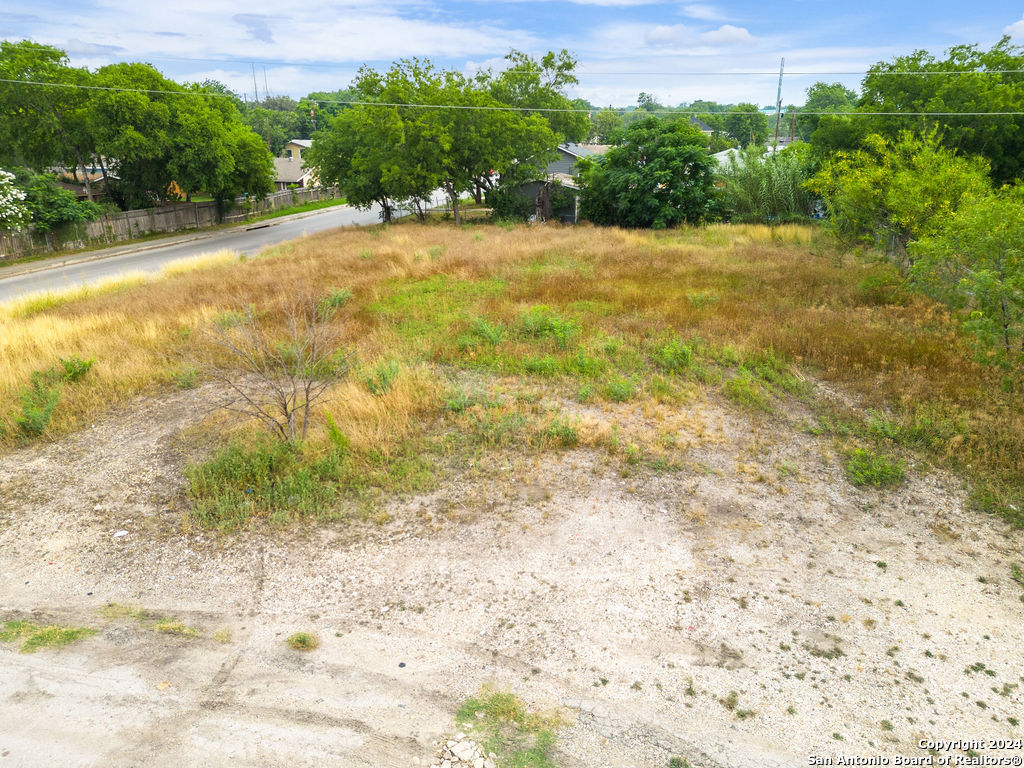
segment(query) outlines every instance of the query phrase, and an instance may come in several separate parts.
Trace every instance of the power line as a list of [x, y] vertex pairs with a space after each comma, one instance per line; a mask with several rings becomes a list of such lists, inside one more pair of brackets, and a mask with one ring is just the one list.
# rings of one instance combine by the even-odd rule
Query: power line
[[[593, 113], [607, 108], [558, 108], [500, 105], [479, 105], [435, 104], [346, 100], [309, 99], [315, 103], [354, 106], [425, 109], [442, 109], [488, 111], [511, 111], [557, 113]], [[1024, 116], [1024, 111], [968, 111], [964, 112], [942, 111], [807, 111], [797, 108], [798, 114], [810, 116], [891, 116], [936, 117]], [[140, 93], [179, 96], [197, 96], [234, 99], [231, 95], [206, 91], [127, 88], [114, 86], [103, 86], [8, 79], [0, 78], [0, 83], [45, 87], [52, 87], [117, 92]], [[643, 112], [662, 115], [713, 115], [736, 114], [749, 115], [764, 114], [759, 111], [725, 111], [671, 109], [646, 111], [633, 108], [618, 108], [611, 110], [618, 113]]]

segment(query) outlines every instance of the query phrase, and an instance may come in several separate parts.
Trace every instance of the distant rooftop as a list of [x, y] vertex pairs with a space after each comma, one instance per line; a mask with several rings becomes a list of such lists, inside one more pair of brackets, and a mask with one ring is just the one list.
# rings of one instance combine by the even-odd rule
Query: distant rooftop
[[604, 155], [611, 145], [603, 144], [590, 144], [564, 143], [558, 148], [578, 158]]

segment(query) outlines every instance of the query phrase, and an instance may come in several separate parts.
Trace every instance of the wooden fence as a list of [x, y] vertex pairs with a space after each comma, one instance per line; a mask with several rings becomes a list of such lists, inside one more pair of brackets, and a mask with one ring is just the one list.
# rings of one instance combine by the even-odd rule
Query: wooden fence
[[46, 233], [29, 230], [11, 233], [0, 233], [0, 262], [25, 257], [115, 244], [154, 233], [169, 233], [203, 229], [226, 223], [237, 223], [265, 213], [305, 203], [336, 198], [339, 191], [334, 187], [316, 187], [281, 191], [260, 200], [238, 198], [233, 209], [223, 216], [219, 216], [214, 202], [181, 203], [155, 208], [135, 210], [105, 215], [94, 221], [68, 224], [52, 232]]

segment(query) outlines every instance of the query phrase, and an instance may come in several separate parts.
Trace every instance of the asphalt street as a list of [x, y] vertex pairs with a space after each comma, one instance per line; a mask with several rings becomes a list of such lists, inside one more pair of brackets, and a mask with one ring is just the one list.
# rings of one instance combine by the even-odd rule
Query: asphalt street
[[188, 257], [227, 249], [251, 255], [264, 248], [306, 235], [338, 227], [375, 224], [380, 221], [378, 208], [363, 212], [345, 204], [305, 214], [242, 225], [229, 229], [172, 238], [165, 245], [158, 241], [71, 255], [4, 268], [0, 268], [0, 303], [28, 294], [56, 290], [96, 282], [130, 272], [156, 273], [169, 262]]

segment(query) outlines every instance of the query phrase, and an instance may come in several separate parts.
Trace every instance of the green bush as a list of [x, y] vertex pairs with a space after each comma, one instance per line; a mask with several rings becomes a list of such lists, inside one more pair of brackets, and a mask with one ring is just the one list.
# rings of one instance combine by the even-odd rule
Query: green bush
[[502, 186], [487, 192], [486, 197], [486, 203], [491, 209], [491, 216], [495, 221], [510, 222], [525, 222], [534, 214], [535, 204], [527, 195], [522, 193], [519, 189], [511, 186]]
[[736, 376], [725, 381], [722, 386], [722, 392], [727, 398], [740, 405], [749, 408], [771, 412], [772, 408], [770, 400], [762, 385], [746, 368], [740, 367]]
[[893, 460], [865, 449], [857, 448], [850, 452], [847, 457], [846, 470], [850, 482], [856, 486], [867, 486], [882, 487], [901, 483], [905, 478], [905, 464], [901, 459]]
[[616, 378], [606, 383], [602, 392], [605, 398], [613, 402], [626, 402], [633, 398], [637, 392], [637, 388], [633, 381], [625, 378]]
[[520, 332], [525, 336], [539, 339], [548, 338], [554, 339], [559, 347], [565, 348], [578, 329], [575, 323], [571, 320], [562, 318], [546, 305], [537, 305], [529, 308], [520, 318]]
[[37, 437], [44, 432], [58, 403], [61, 391], [61, 381], [52, 369], [45, 371], [36, 371], [31, 374], [30, 383], [20, 394], [21, 413], [16, 419], [16, 424], [23, 434], [29, 437]]
[[656, 365], [667, 372], [677, 374], [689, 368], [693, 361], [693, 348], [678, 339], [674, 339], [659, 347], [655, 352], [653, 358]]
[[66, 359], [60, 357], [59, 361], [64, 370], [63, 377], [65, 381], [72, 382], [77, 382], [88, 373], [95, 361], [92, 359], [84, 360], [76, 356], [73, 356]]
[[543, 432], [543, 437], [546, 441], [562, 447], [568, 448], [577, 447], [579, 440], [579, 436], [578, 431], [572, 423], [566, 420], [557, 417]]

